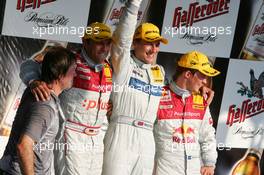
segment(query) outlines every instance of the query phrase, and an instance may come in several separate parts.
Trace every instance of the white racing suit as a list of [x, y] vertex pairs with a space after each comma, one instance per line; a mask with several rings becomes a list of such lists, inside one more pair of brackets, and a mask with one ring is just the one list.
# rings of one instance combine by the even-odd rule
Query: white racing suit
[[217, 155], [216, 148], [215, 131], [212, 125], [213, 122], [205, 101], [203, 97], [199, 95], [191, 95], [188, 91], [181, 89], [173, 82], [169, 87], [165, 87], [165, 91], [161, 100], [158, 112], [158, 122], [155, 124], [154, 131], [156, 145], [155, 166], [154, 175], [200, 175], [200, 169], [202, 165], [209, 166], [215, 166]]
[[127, 10], [125, 10], [124, 15], [120, 20], [119, 24], [113, 36], [114, 43], [112, 47], [112, 53], [113, 79], [113, 91], [111, 97], [113, 108], [112, 115], [110, 118], [110, 123], [105, 138], [104, 162], [103, 167], [103, 175], [151, 175], [153, 171], [155, 150], [155, 144], [153, 134], [153, 125], [155, 120], [161, 94], [164, 78], [164, 71], [162, 67], [158, 65], [145, 64], [136, 58], [131, 54], [130, 49], [136, 24], [137, 13], [141, 0], [134, 0], [127, 4]]
[[[90, 58], [87, 57], [85, 52], [83, 49], [81, 56], [77, 55], [77, 64], [76, 73], [77, 75], [74, 79], [73, 86], [70, 90], [65, 90], [59, 97], [61, 102], [61, 106], [65, 116], [66, 120], [64, 134], [64, 141], [60, 144], [64, 144], [64, 147], [60, 146], [60, 152], [56, 154], [59, 159], [55, 168], [58, 175], [59, 174], [86, 175], [101, 175], [103, 159], [103, 148], [104, 150], [103, 140], [106, 128], [101, 127], [106, 120], [106, 115], [112, 84], [112, 72], [108, 63], [100, 65], [95, 65]], [[22, 69], [24, 71], [20, 75], [22, 79], [25, 77], [28, 79], [27, 75], [26, 71]], [[31, 77], [31, 79], [37, 79], [40, 77]], [[28, 70], [29, 73], [32, 70]], [[26, 83], [28, 80], [24, 80]]]

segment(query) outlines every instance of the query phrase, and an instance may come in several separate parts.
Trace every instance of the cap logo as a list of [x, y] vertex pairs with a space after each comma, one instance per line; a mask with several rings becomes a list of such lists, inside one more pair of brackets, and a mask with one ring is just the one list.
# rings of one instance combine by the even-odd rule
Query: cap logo
[[202, 63], [202, 66], [210, 65], [208, 66], [212, 67], [212, 65], [211, 64], [207, 62], [208, 63]]
[[190, 63], [192, 65], [196, 65], [197, 63], [192, 60]]
[[146, 31], [145, 34], [152, 33], [158, 33], [159, 35], [159, 32], [155, 30], [151, 30], [153, 31]]
[[106, 29], [100, 29], [97, 31], [104, 32], [109, 32], [110, 34], [110, 31]]
[[146, 37], [145, 37], [146, 39], [151, 40], [155, 40], [161, 38], [159, 37], [152, 38]]

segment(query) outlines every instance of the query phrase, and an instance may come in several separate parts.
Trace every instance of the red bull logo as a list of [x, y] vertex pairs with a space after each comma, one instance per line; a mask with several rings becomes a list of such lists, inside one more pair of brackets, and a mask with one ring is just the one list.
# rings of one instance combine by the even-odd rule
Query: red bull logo
[[180, 143], [195, 143], [195, 129], [187, 125], [183, 125], [177, 128], [173, 128], [173, 135], [172, 140], [173, 138], [173, 142]]
[[171, 95], [169, 90], [162, 89], [162, 94], [161, 101], [171, 101]]

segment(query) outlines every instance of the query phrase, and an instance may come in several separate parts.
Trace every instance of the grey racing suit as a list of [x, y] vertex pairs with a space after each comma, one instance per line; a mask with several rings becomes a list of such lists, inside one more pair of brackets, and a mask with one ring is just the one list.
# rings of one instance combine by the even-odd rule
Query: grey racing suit
[[113, 35], [113, 39], [114, 43], [112, 47], [111, 60], [113, 68], [113, 89], [111, 97], [113, 108], [112, 114], [110, 118], [110, 123], [105, 138], [105, 144], [103, 170], [103, 175], [151, 175], [153, 170], [154, 162], [155, 146], [153, 134], [153, 124], [156, 118], [156, 114], [158, 107], [164, 80], [164, 71], [162, 67], [158, 65], [145, 64], [137, 59], [130, 51], [136, 24], [138, 11], [141, 0], [133, 0], [126, 3], [126, 8], [117, 28]]
[[[83, 49], [81, 55], [76, 56], [77, 61], [76, 76], [74, 79], [72, 88], [64, 91], [59, 97], [61, 102], [61, 106], [65, 116], [66, 121], [65, 126], [63, 141], [59, 141], [65, 146], [60, 146], [60, 150], [56, 155], [59, 159], [55, 168], [57, 174], [88, 175], [101, 175], [103, 160], [103, 152], [104, 148], [103, 141], [106, 129], [102, 127], [106, 120], [106, 114], [111, 91], [112, 89], [112, 72], [108, 63], [96, 65], [93, 62], [86, 54]], [[32, 59], [22, 64], [20, 76], [24, 83], [28, 83], [31, 79], [39, 79], [37, 72], [31, 73], [37, 68], [30, 69], [31, 66], [36, 66]]]
[[155, 168], [155, 175], [200, 175], [200, 169], [202, 165], [207, 166], [215, 166], [217, 155], [216, 148], [215, 131], [212, 125], [212, 119], [206, 103], [202, 96], [198, 95], [192, 95], [186, 90], [180, 89], [173, 81], [168, 88], [166, 87], [160, 102], [158, 113], [158, 121], [155, 125], [154, 130], [156, 145]]

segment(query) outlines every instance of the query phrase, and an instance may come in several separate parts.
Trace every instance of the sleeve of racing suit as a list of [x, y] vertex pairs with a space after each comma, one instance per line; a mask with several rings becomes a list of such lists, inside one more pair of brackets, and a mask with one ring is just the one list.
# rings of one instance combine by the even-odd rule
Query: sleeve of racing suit
[[204, 118], [200, 127], [200, 132], [199, 141], [201, 148], [201, 154], [204, 167], [205, 166], [215, 166], [217, 158], [216, 144], [215, 131], [214, 127], [212, 126], [213, 122], [210, 112], [208, 107], [207, 107]]
[[20, 66], [20, 71], [19, 76], [20, 78], [23, 82], [25, 84], [28, 86], [30, 81], [35, 80], [39, 80], [41, 75], [41, 64], [37, 62], [32, 59], [31, 59], [24, 61]]
[[111, 53], [111, 60], [114, 72], [115, 79], [117, 83], [122, 83], [126, 78], [130, 66], [130, 51], [133, 40], [133, 37], [137, 22], [137, 16], [140, 5], [140, 4], [142, 0], [129, 0], [126, 4], [126, 8], [113, 35], [113, 43]]

